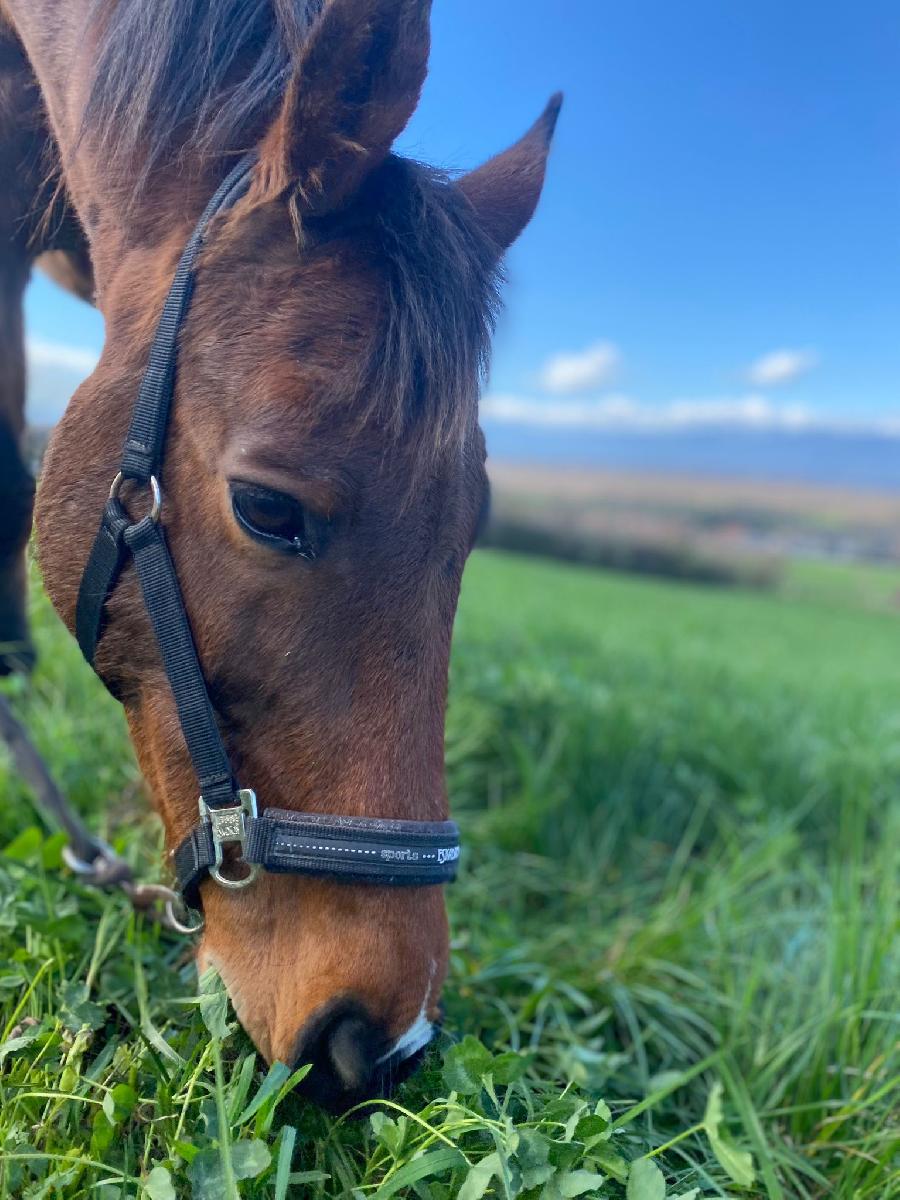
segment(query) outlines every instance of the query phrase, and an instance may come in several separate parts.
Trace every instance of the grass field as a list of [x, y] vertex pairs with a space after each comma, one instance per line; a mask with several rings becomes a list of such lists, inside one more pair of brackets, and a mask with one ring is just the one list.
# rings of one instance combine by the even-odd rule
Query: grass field
[[[794, 571], [781, 594], [728, 592], [602, 574], [482, 553], [470, 565], [458, 624], [448, 731], [448, 779], [469, 849], [462, 879], [451, 893], [454, 947], [445, 1032], [422, 1073], [369, 1120], [334, 1122], [291, 1096], [287, 1068], [264, 1073], [210, 979], [199, 989], [182, 944], [138, 924], [120, 900], [96, 897], [59, 874], [59, 840], [38, 835], [26, 795], [0, 760], [6, 851], [0, 866], [0, 1197], [229, 1200], [233, 1197], [418, 1197], [422, 1200], [593, 1196], [649, 1200], [710, 1196], [884, 1200], [900, 1197], [900, 965], [897, 940], [900, 837], [900, 617], [892, 601], [898, 581], [839, 568]], [[30, 689], [13, 686], [17, 705], [71, 797], [148, 876], [158, 870], [158, 833], [145, 807], [119, 715], [40, 598], [35, 605], [43, 664]]]

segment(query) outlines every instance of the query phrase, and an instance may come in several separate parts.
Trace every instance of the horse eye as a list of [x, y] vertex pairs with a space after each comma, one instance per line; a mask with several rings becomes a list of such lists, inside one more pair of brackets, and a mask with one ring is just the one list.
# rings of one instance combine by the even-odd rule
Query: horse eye
[[327, 522], [308, 512], [303, 505], [291, 496], [254, 485], [236, 484], [232, 486], [232, 507], [237, 522], [249, 535], [262, 544], [309, 559], [315, 559], [322, 550]]

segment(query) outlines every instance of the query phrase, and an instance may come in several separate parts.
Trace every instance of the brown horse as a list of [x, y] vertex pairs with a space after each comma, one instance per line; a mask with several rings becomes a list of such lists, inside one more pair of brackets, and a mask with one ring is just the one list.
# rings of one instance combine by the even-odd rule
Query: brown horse
[[31, 527], [34, 484], [20, 451], [24, 414], [25, 374], [22, 316], [22, 299], [33, 259], [40, 253], [42, 265], [74, 291], [89, 299], [92, 288], [87, 253], [79, 227], [61, 204], [54, 203], [56, 194], [50, 183], [47, 130], [29, 66], [19, 45], [4, 29], [0, 4], [0, 164], [5, 176], [0, 198], [0, 430], [0, 675], [29, 668], [34, 661], [25, 616], [25, 547]]
[[[488, 491], [476, 398], [487, 356], [501, 256], [533, 216], [560, 103], [557, 98], [516, 146], [455, 181], [390, 153], [417, 103], [430, 48], [428, 0], [0, 0], [0, 161], [18, 186], [2, 200], [4, 348], [0, 413], [11, 463], [22, 421], [21, 293], [33, 259], [56, 247], [51, 269], [84, 293], [94, 286], [107, 329], [98, 369], [75, 395], [50, 445], [36, 507], [40, 560], [51, 599], [71, 629], [78, 586], [174, 266], [196, 219], [238, 154], [256, 146], [260, 156], [250, 191], [234, 210], [216, 221], [200, 262], [194, 302], [182, 334], [173, 417], [166, 448], [166, 530], [204, 671], [231, 759], [267, 807], [372, 817], [444, 820], [443, 733], [450, 639], [460, 582]], [[378, 1064], [403, 1058], [408, 1069], [432, 1036], [448, 959], [446, 908], [439, 888], [396, 890], [269, 874], [238, 895], [206, 882], [200, 963], [220, 970], [243, 1024], [267, 1059], [314, 1061], [312, 1091], [331, 1104], [371, 1094], [384, 1085]], [[125, 708], [139, 761], [172, 846], [196, 823], [196, 790], [172, 699], [130, 569], [110, 600], [96, 667]], [[3, 518], [10, 554], [0, 565], [0, 630], [22, 641], [20, 560], [31, 501], [27, 474], [3, 470]], [[55, 165], [66, 188], [53, 219], [36, 222], [55, 193], [45, 181]], [[89, 244], [94, 283], [87, 282], [74, 212]]]

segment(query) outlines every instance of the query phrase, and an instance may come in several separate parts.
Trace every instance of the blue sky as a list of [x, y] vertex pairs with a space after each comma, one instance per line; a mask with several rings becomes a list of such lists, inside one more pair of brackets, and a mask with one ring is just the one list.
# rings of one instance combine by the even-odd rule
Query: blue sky
[[[851, 5], [829, 0], [626, 0], [572, 0], [556, 5], [530, 0], [435, 0], [432, 68], [421, 107], [400, 149], [450, 168], [471, 167], [517, 138], [558, 87], [567, 97], [539, 216], [510, 256], [507, 307], [499, 332], [486, 410], [496, 421], [639, 426], [708, 420], [765, 423], [898, 421], [900, 411], [900, 6], [893, 0]], [[32, 346], [35, 409], [41, 409], [88, 364], [102, 337], [100, 318], [39, 279], [29, 294], [27, 320]]]

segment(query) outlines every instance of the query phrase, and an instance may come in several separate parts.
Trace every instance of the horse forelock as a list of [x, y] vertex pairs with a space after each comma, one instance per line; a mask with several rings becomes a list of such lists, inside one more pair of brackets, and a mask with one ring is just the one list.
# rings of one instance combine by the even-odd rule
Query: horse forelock
[[482, 232], [469, 205], [448, 176], [418, 163], [391, 157], [379, 173], [380, 202], [375, 202], [376, 222], [387, 268], [388, 294], [381, 348], [374, 358], [371, 383], [371, 407], [398, 437], [417, 429], [424, 435], [425, 459], [444, 452], [448, 446], [461, 446], [476, 424], [479, 387], [489, 368], [491, 339], [500, 305], [500, 273], [494, 243]]
[[82, 121], [81, 139], [89, 138], [100, 150], [106, 163], [131, 180], [138, 191], [158, 164], [173, 153], [187, 151], [210, 157], [247, 146], [261, 131], [259, 124], [270, 117], [283, 94], [293, 65], [325, 0], [139, 0], [90, 0], [84, 45], [90, 48], [90, 84]]
[[[92, 72], [81, 136], [101, 151], [105, 172], [122, 195], [138, 197], [155, 170], [178, 160], [211, 162], [256, 143], [282, 100], [289, 76], [325, 0], [133, 0], [92, 0], [89, 19]], [[365, 409], [396, 437], [416, 436], [423, 463], [433, 461], [434, 452], [462, 443], [475, 426], [479, 385], [488, 367], [491, 336], [499, 303], [499, 273], [496, 247], [480, 227], [471, 207], [448, 175], [391, 154], [366, 183], [354, 207], [376, 236], [387, 280], [383, 327], [366, 381]]]

